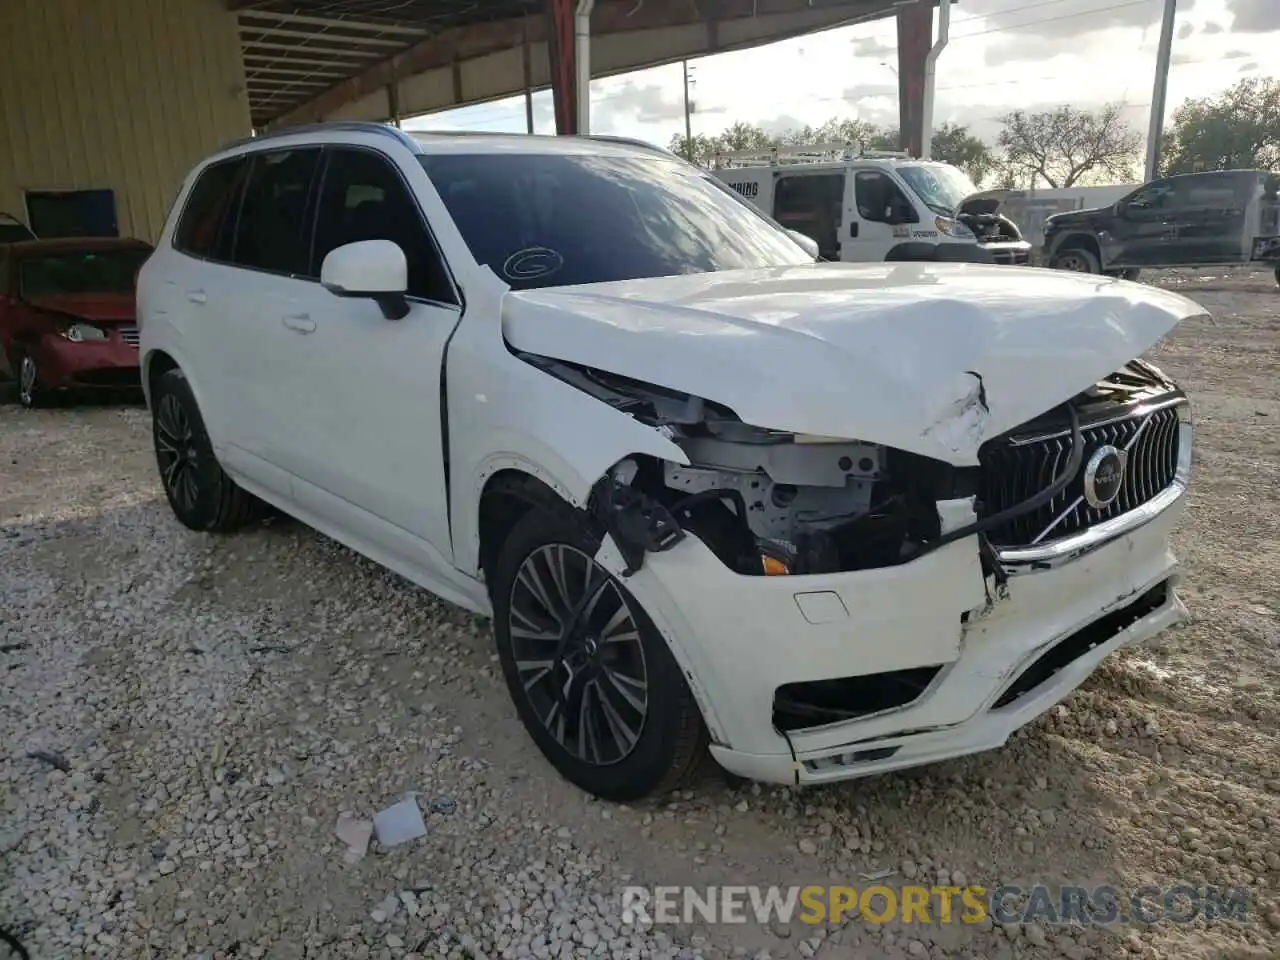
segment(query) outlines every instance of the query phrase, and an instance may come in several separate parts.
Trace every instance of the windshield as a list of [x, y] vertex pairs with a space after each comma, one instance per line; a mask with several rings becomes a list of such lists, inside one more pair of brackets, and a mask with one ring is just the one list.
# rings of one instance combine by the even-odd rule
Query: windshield
[[931, 165], [901, 165], [896, 170], [911, 188], [933, 212], [946, 216], [954, 216], [961, 202], [967, 197], [979, 191], [978, 187], [958, 168], [943, 164]]
[[82, 294], [130, 293], [134, 291], [136, 274], [152, 251], [145, 248], [132, 247], [123, 249], [107, 249], [67, 251], [25, 257], [20, 263], [20, 292], [24, 298], [53, 295]]
[[422, 157], [422, 163], [473, 255], [515, 289], [556, 286], [806, 263], [813, 261], [783, 230], [762, 216], [721, 183], [695, 167], [665, 158], [531, 153], [447, 154]]

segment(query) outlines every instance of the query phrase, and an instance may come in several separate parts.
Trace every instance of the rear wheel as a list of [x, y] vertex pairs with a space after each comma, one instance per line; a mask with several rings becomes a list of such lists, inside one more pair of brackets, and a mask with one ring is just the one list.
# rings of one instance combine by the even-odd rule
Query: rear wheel
[[492, 586], [495, 635], [503, 674], [523, 725], [549, 761], [567, 780], [598, 797], [621, 802], [674, 789], [692, 776], [706, 752], [707, 736], [700, 712], [677, 663], [656, 627], [624, 586], [593, 559], [595, 548], [572, 510], [539, 505], [518, 521], [499, 552]]
[[181, 370], [174, 369], [162, 374], [153, 391], [153, 439], [158, 467], [167, 498], [176, 517], [188, 528], [199, 531], [230, 532], [242, 526], [255, 516], [259, 501], [236, 484], [218, 464], [192, 391]]
[[50, 395], [41, 382], [41, 374], [35, 356], [25, 348], [19, 347], [17, 353], [15, 367], [18, 385], [18, 398], [21, 405], [29, 409], [46, 405]]
[[1096, 274], [1100, 272], [1100, 265], [1097, 257], [1092, 251], [1079, 247], [1061, 251], [1055, 254], [1050, 263], [1052, 268], [1074, 272], [1091, 273]]

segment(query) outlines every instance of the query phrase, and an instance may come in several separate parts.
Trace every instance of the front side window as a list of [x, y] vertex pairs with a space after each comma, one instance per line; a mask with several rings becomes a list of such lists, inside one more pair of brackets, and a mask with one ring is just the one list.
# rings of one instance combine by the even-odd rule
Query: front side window
[[308, 244], [307, 213], [312, 181], [318, 168], [321, 151], [317, 148], [303, 148], [253, 154], [236, 228], [232, 262], [243, 267], [296, 276], [308, 276]]
[[130, 247], [117, 250], [103, 249], [76, 251], [65, 251], [27, 256], [18, 262], [19, 292], [23, 298], [57, 295], [94, 294], [125, 294], [134, 292], [136, 275], [150, 254], [150, 248]]
[[241, 156], [214, 164], [203, 170], [191, 190], [175, 230], [173, 243], [177, 250], [199, 257], [226, 260], [230, 251], [235, 214], [238, 208], [249, 163], [246, 157]]
[[444, 153], [420, 158], [427, 172], [474, 257], [515, 289], [581, 284], [749, 268], [812, 263], [810, 258], [787, 234], [708, 174], [681, 162], [660, 157], [606, 156], [525, 152], [468, 154]]
[[919, 221], [914, 208], [896, 182], [881, 170], [859, 170], [855, 175], [855, 202], [862, 220], [895, 225]]
[[1176, 206], [1178, 202], [1178, 192], [1176, 182], [1169, 180], [1152, 182], [1140, 189], [1131, 196], [1126, 204], [1129, 208], [1137, 210], [1162, 210]]
[[335, 149], [330, 154], [320, 193], [315, 233], [311, 255], [312, 273], [318, 276], [327, 253], [345, 244], [376, 239], [391, 240], [405, 253], [408, 278], [407, 293], [412, 296], [444, 303], [454, 303], [457, 299], [443, 261], [425, 226], [415, 201], [397, 171], [386, 158], [367, 150]]

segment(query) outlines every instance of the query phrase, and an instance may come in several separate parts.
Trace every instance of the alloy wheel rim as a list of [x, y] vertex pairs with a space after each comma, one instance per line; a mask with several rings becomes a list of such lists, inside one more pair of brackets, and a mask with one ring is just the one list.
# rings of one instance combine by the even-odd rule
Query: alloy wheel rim
[[193, 442], [193, 432], [189, 417], [176, 397], [170, 394], [161, 397], [156, 416], [156, 450], [163, 482], [168, 495], [186, 511], [195, 509], [198, 498], [197, 470], [199, 463], [198, 453]]
[[649, 704], [647, 667], [635, 612], [612, 576], [584, 552], [566, 544], [547, 544], [533, 551], [521, 565], [512, 586], [509, 601], [509, 632], [512, 655], [525, 698], [546, 730], [575, 758], [590, 765], [605, 766], [620, 762], [632, 753], [643, 731]]
[[37, 375], [37, 369], [34, 359], [24, 354], [20, 362], [19, 381], [19, 390], [20, 400], [24, 403], [28, 403], [33, 399]]
[[1083, 258], [1074, 254], [1067, 254], [1062, 257], [1062, 262], [1065, 269], [1072, 272], [1089, 272]]

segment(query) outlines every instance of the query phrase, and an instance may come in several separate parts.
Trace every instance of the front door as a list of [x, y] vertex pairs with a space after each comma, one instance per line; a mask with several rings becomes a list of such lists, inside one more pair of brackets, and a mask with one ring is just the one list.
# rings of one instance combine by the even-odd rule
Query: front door
[[819, 255], [823, 260], [838, 261], [842, 259], [842, 231], [845, 185], [845, 173], [841, 171], [829, 172], [775, 174], [773, 209], [773, 217], [783, 226], [808, 236], [818, 244]]
[[1117, 214], [1111, 221], [1112, 244], [1103, 244], [1107, 255], [1102, 267], [1175, 265], [1182, 262], [1178, 238], [1178, 188], [1175, 178], [1150, 182], [1120, 203]]
[[[289, 343], [277, 395], [281, 408], [275, 442], [286, 455], [299, 503], [331, 515], [337, 500], [433, 546], [445, 558], [452, 556], [448, 525], [440, 399], [440, 376], [447, 341], [461, 316], [460, 301], [424, 219], [395, 161], [372, 148], [328, 148], [318, 199], [310, 273], [319, 277], [325, 255], [335, 248], [356, 241], [385, 238], [398, 244], [407, 258], [410, 313], [400, 320], [387, 320], [373, 300], [337, 297], [316, 282], [272, 321]], [[383, 544], [394, 549], [397, 537], [388, 537]]]
[[[856, 262], [883, 262], [894, 248], [904, 244], [922, 242], [919, 220], [912, 204], [899, 184], [886, 171], [876, 168], [854, 169], [846, 203], [848, 224], [843, 242], [844, 260]], [[937, 240], [922, 239], [926, 244]]]

